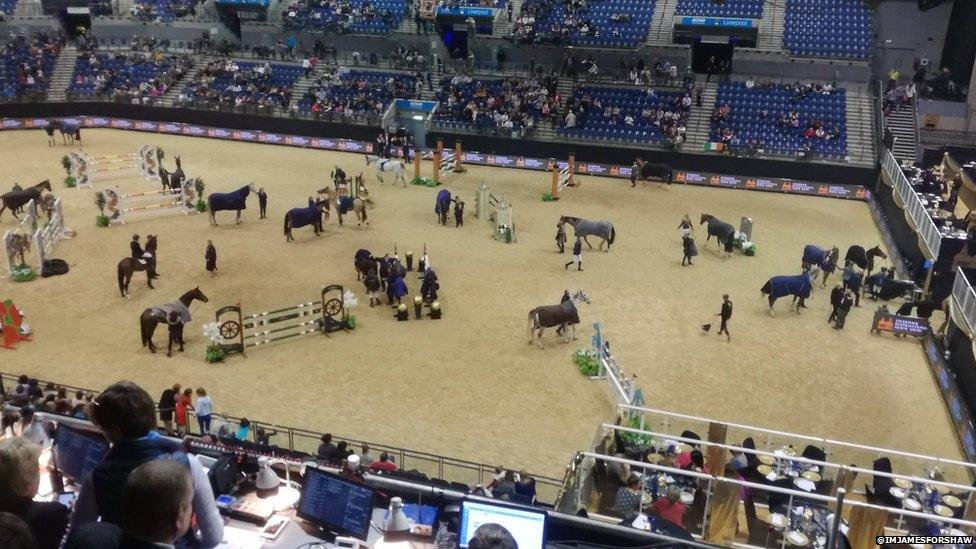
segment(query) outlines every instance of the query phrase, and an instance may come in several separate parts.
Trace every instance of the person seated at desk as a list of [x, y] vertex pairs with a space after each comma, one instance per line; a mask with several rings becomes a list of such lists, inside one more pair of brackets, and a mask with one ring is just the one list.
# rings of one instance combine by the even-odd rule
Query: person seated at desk
[[381, 452], [379, 461], [377, 461], [372, 463], [369, 468], [370, 472], [392, 472], [398, 469], [396, 464], [389, 460], [389, 454], [386, 452]]
[[640, 511], [642, 500], [642, 496], [640, 488], [640, 479], [637, 475], [632, 473], [627, 480], [626, 485], [618, 488], [615, 496], [613, 510], [623, 518], [623, 524], [630, 524], [636, 518]]
[[36, 541], [38, 549], [57, 549], [68, 524], [69, 514], [68, 508], [57, 502], [43, 502], [33, 501], [40, 482], [40, 474], [38, 463], [41, 451], [41, 447], [22, 438], [7, 438], [0, 441], [0, 512], [11, 513], [24, 521], [29, 527]]
[[317, 450], [317, 456], [322, 459], [328, 461], [334, 460], [337, 447], [332, 441], [332, 437], [331, 433], [327, 433], [321, 436], [321, 443]]
[[518, 544], [512, 535], [507, 529], [500, 525], [495, 523], [486, 523], [477, 528], [469, 543], [469, 549], [518, 549]]
[[[72, 514], [69, 536], [82, 526], [96, 521], [100, 516], [103, 522], [119, 523], [124, 509], [121, 494], [126, 481], [133, 470], [143, 463], [160, 459], [175, 461], [187, 469], [193, 481], [193, 510], [201, 535], [200, 540], [192, 540], [200, 547], [211, 548], [221, 544], [223, 536], [223, 521], [219, 514], [207, 473], [196, 456], [184, 453], [180, 443], [160, 437], [155, 430], [156, 424], [154, 402], [146, 392], [132, 382], [123, 381], [110, 386], [97, 397], [93, 411], [93, 421], [113, 445], [108, 453], [83, 482]], [[188, 538], [196, 537], [191, 529], [185, 533]]]
[[650, 510], [651, 513], [678, 526], [683, 526], [682, 520], [687, 508], [680, 500], [681, 492], [677, 486], [669, 486], [666, 497], [660, 497], [651, 505]]
[[188, 469], [174, 460], [155, 460], [140, 465], [129, 475], [122, 492], [121, 528], [115, 524], [104, 522], [87, 524], [71, 536], [65, 545], [65, 549], [160, 549], [174, 547], [176, 542], [190, 528], [193, 510], [194, 485]]
[[515, 493], [516, 480], [514, 471], [508, 469], [503, 472], [501, 478], [493, 482], [493, 484], [489, 487], [493, 496], [499, 499], [505, 499], [512, 500]]

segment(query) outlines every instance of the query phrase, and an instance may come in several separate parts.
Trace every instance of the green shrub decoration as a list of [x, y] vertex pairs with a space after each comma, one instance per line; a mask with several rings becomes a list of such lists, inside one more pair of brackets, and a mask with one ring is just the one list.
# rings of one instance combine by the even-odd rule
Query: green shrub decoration
[[25, 264], [23, 264], [14, 267], [11, 272], [12, 279], [16, 282], [26, 282], [34, 280], [38, 275], [33, 268]]
[[196, 202], [195, 209], [199, 212], [206, 212], [207, 210], [207, 203], [201, 198], [202, 199], [198, 199], [197, 204]]
[[425, 177], [416, 177], [411, 180], [411, 184], [416, 185], [430, 187], [435, 187], [441, 184], [435, 181], [431, 178]]
[[207, 348], [205, 358], [208, 363], [212, 363], [223, 362], [226, 356], [226, 353], [220, 345], [216, 343], [211, 343]]
[[573, 356], [573, 361], [578, 367], [581, 374], [585, 376], [590, 377], [598, 375], [600, 371], [600, 363], [596, 356], [586, 350], [581, 349], [575, 352]]
[[110, 221], [109, 217], [103, 214], [96, 215], [96, 227], [107, 227], [110, 225]]
[[[653, 444], [654, 440], [650, 435], [645, 435], [627, 432], [620, 432], [621, 439], [630, 444], [632, 444], [642, 448], [648, 448]], [[625, 426], [635, 429], [641, 429], [639, 417], [635, 414], [623, 423]]]
[[70, 175], [71, 167], [72, 167], [70, 157], [66, 155], [64, 156], [63, 156], [61, 160], [61, 164], [66, 173]]
[[67, 187], [72, 188], [76, 187], [77, 181], [75, 177], [71, 176], [67, 176], [64, 180], [64, 183]]
[[554, 197], [551, 193], [545, 193], [542, 197], [542, 201], [545, 202], [552, 202], [558, 200], [558, 197]]
[[344, 321], [345, 327], [350, 330], [354, 330], [357, 325], [357, 319], [355, 315], [347, 315]]

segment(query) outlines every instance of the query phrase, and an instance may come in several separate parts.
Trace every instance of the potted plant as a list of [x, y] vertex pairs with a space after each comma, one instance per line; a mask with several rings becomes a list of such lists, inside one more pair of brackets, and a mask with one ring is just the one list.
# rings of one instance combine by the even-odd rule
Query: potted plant
[[72, 164], [69, 156], [66, 155], [61, 158], [61, 164], [65, 171], [67, 175], [70, 175]]
[[198, 197], [195, 207], [198, 212], [205, 212], [207, 209], [207, 203], [203, 197], [203, 193], [205, 189], [205, 184], [202, 179], [196, 178], [194, 181], [194, 188]]
[[202, 329], [205, 337], [210, 340], [205, 352], [205, 360], [209, 363], [223, 362], [227, 355], [223, 347], [223, 338], [220, 333], [220, 329], [217, 322], [212, 322], [203, 325]]

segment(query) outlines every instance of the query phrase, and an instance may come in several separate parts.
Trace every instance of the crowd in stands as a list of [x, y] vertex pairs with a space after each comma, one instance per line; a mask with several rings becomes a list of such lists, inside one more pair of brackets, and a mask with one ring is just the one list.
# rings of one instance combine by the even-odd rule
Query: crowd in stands
[[195, 78], [186, 86], [177, 99], [178, 103], [211, 102], [237, 106], [276, 107], [288, 107], [291, 101], [291, 88], [304, 71], [301, 67], [285, 65], [273, 65], [269, 62], [259, 63], [240, 62], [229, 59], [218, 59], [210, 63], [198, 72]]
[[11, 16], [14, 12], [17, 4], [17, 0], [0, 0], [0, 15], [6, 14]]
[[712, 0], [678, 0], [675, 11], [675, 15], [690, 15], [701, 16], [747, 18], [758, 19], [762, 18], [764, 2], [763, 0], [725, 0], [721, 2], [716, 2]]
[[467, 6], [504, 9], [508, 3], [508, 0], [439, 0], [438, 7], [441, 8], [454, 9]]
[[421, 80], [415, 75], [399, 73], [374, 72], [353, 70], [340, 70], [336, 67], [329, 67], [324, 76], [319, 77], [299, 101], [297, 108], [304, 113], [310, 113], [317, 116], [329, 113], [337, 113], [345, 116], [362, 115], [382, 115], [395, 98], [414, 98], [418, 96]]
[[113, 9], [111, 0], [88, 0], [87, 4], [91, 15], [96, 16], [111, 16], [113, 13]]
[[496, 80], [476, 79], [463, 74], [442, 78], [438, 99], [441, 105], [434, 119], [442, 125], [454, 125], [482, 132], [515, 137], [524, 137], [530, 135], [541, 120], [554, 121], [557, 117], [560, 98], [557, 92], [558, 79], [553, 76], [542, 78], [530, 77], [523, 79], [512, 78]]
[[292, 0], [283, 14], [283, 21], [286, 29], [301, 30], [319, 30], [339, 34], [349, 33], [386, 34], [400, 25], [406, 11], [406, 2], [401, 0]]
[[693, 100], [692, 91], [687, 89], [679, 92], [637, 88], [584, 87], [577, 87], [574, 95], [567, 99], [565, 117], [558, 133], [567, 137], [620, 140], [647, 142], [664, 141], [674, 147], [680, 146], [686, 140], [686, 126]]
[[72, 95], [108, 96], [114, 99], [126, 98], [143, 102], [147, 102], [163, 96], [171, 86], [185, 76], [193, 65], [192, 58], [186, 55], [178, 56], [167, 56], [159, 52], [118, 52], [113, 54], [101, 53], [80, 54], [76, 61], [71, 83], [67, 89]]
[[512, 24], [510, 34], [517, 43], [536, 44], [624, 47], [632, 47], [646, 38], [654, 8], [654, 1], [637, 3], [632, 0], [526, 0]]
[[31, 35], [20, 33], [11, 33], [0, 51], [0, 100], [12, 99], [36, 92], [43, 92], [48, 88], [55, 61], [63, 44], [63, 37], [53, 35], [43, 31], [38, 31]]
[[131, 10], [132, 16], [137, 20], [143, 21], [164, 22], [170, 22], [176, 19], [190, 15], [195, 15], [196, 11], [196, 0], [134, 0]]
[[844, 90], [829, 82], [777, 84], [767, 80], [757, 81], [751, 78], [745, 82], [724, 82], [720, 84], [715, 107], [711, 118], [710, 141], [723, 143], [732, 152], [743, 150], [753, 151], [766, 150], [780, 154], [815, 154], [825, 156], [842, 157], [846, 155], [846, 140], [844, 133], [846, 118], [846, 99]]

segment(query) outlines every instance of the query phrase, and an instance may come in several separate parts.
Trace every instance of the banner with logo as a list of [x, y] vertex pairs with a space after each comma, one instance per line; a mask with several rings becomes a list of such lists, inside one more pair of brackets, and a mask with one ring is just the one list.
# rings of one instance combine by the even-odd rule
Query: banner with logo
[[872, 325], [872, 330], [876, 335], [882, 332], [887, 332], [902, 335], [907, 335], [917, 337], [925, 337], [929, 332], [930, 328], [928, 320], [916, 317], [896, 315], [880, 310], [875, 313]]
[[[370, 154], [374, 152], [374, 142], [335, 138], [324, 138], [282, 134], [257, 130], [237, 130], [174, 122], [155, 122], [124, 119], [81, 116], [62, 119], [75, 121], [88, 128], [112, 128], [153, 133], [172, 134], [247, 142]], [[864, 186], [819, 183], [779, 178], [750, 177], [687, 171], [674, 171], [674, 182], [680, 184], [763, 191], [866, 201], [870, 193]], [[512, 155], [502, 155], [463, 151], [462, 162], [467, 164], [544, 171], [567, 168], [567, 160], [537, 158]], [[632, 172], [631, 166], [599, 163], [577, 162], [576, 174], [629, 179]], [[12, 130], [42, 128], [48, 126], [48, 119], [0, 119], [0, 130]], [[432, 148], [420, 152], [428, 159], [433, 154]]]

